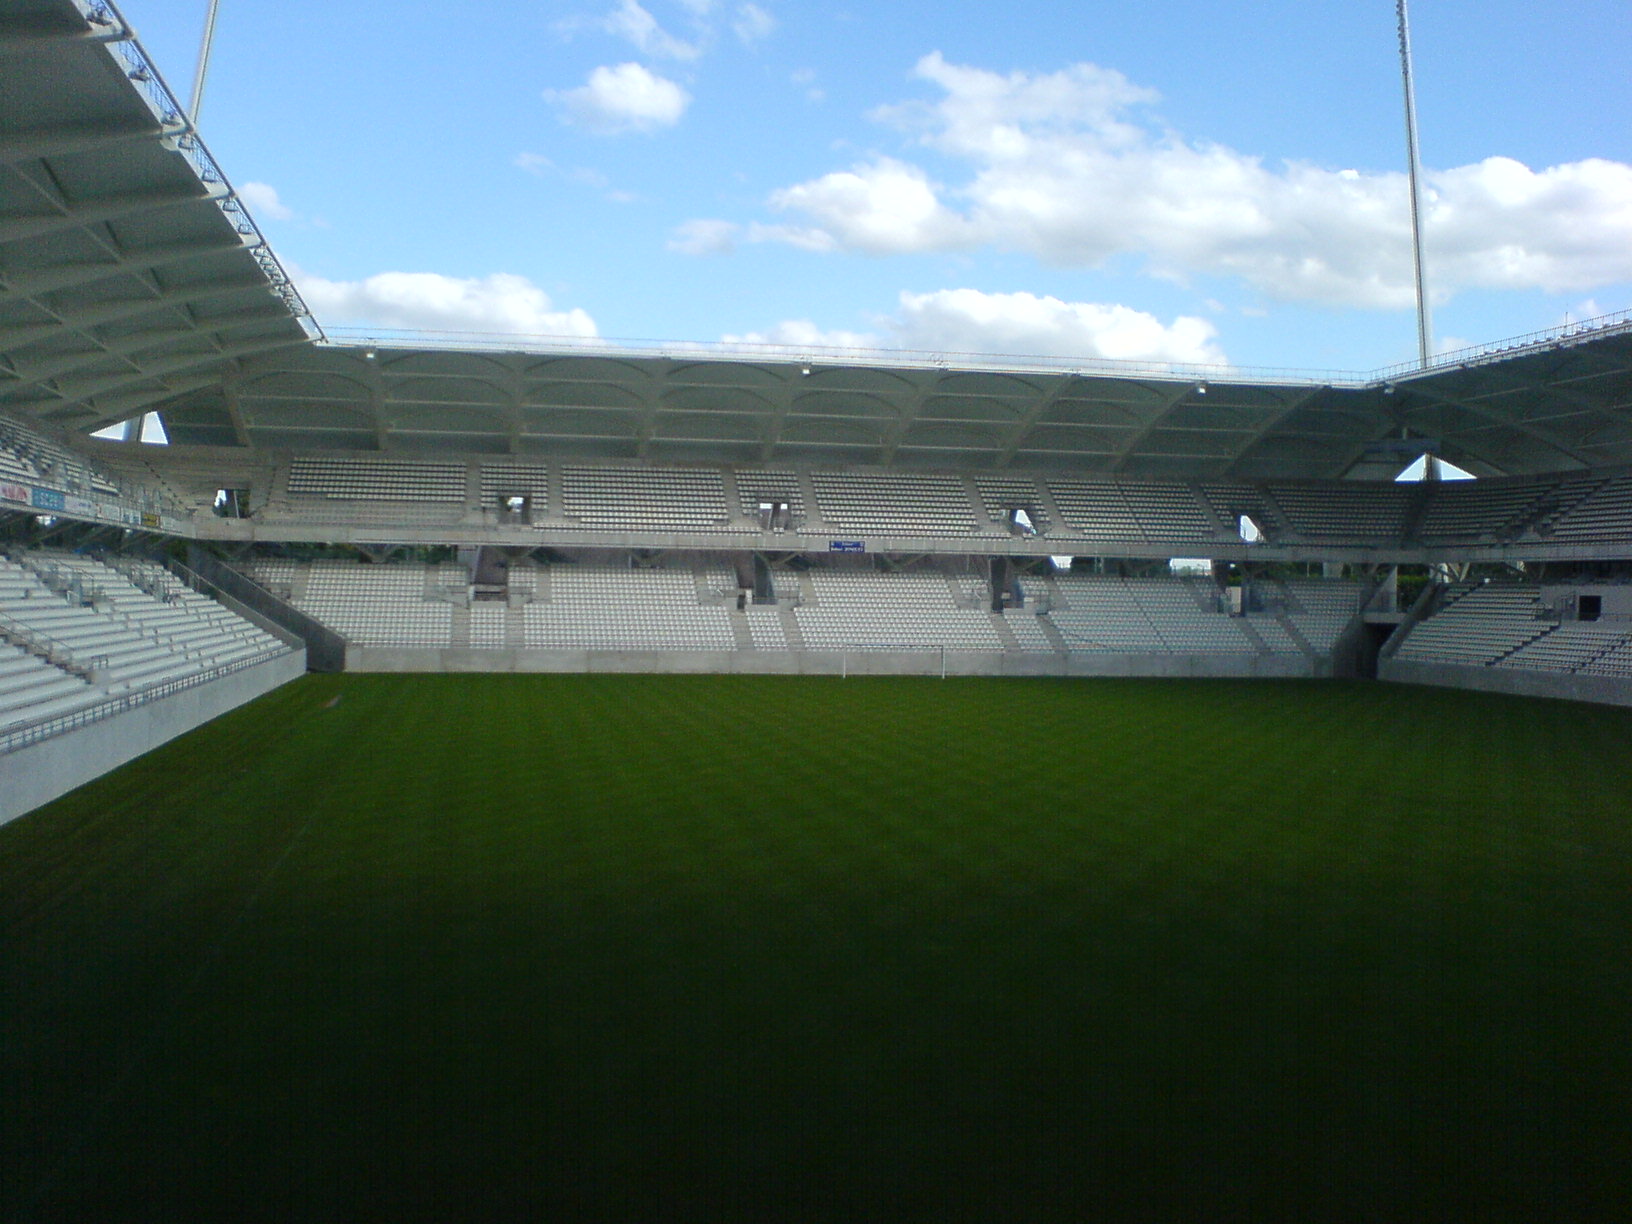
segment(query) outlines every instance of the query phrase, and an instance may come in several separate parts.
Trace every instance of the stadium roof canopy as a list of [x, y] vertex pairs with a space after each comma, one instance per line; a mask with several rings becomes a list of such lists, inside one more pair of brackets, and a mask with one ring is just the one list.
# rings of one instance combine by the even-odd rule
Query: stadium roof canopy
[[451, 452], [773, 464], [780, 461], [955, 468], [1037, 467], [1168, 476], [1295, 477], [1390, 476], [1425, 449], [1480, 475], [1548, 473], [1632, 464], [1632, 323], [1625, 317], [1441, 359], [1434, 366], [1346, 376], [925, 354], [623, 346], [601, 343], [381, 336], [334, 344], [324, 339], [250, 218], [113, 7], [93, 0], [8, 0], [0, 20], [0, 322], [0, 410], [78, 434], [158, 411], [174, 443], [311, 451]]

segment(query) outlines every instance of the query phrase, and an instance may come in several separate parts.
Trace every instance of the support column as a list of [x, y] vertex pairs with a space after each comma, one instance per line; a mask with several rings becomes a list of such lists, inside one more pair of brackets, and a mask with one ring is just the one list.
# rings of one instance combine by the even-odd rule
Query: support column
[[753, 573], [752, 598], [754, 605], [775, 605], [777, 601], [775, 593], [772, 571], [768, 561], [762, 554], [754, 553], [752, 559]]

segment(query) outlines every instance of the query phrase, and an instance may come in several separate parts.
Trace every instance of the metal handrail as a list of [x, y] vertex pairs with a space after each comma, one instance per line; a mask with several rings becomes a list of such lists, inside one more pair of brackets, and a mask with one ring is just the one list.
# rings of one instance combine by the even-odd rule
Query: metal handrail
[[0, 731], [0, 755], [91, 724], [185, 690], [270, 661], [294, 650], [280, 643], [278, 649], [217, 666], [201, 673], [160, 682], [116, 696], [94, 706]]
[[762, 343], [739, 341], [702, 342], [570, 335], [526, 335], [480, 332], [452, 332], [353, 326], [327, 328], [324, 343], [331, 347], [350, 348], [365, 346], [521, 352], [570, 352], [593, 356], [687, 360], [712, 357], [745, 357], [823, 365], [869, 366], [995, 372], [1168, 377], [1218, 383], [1280, 381], [1339, 386], [1364, 385], [1366, 375], [1285, 367], [1249, 367], [1218, 363], [1136, 361], [1086, 356], [1058, 356]]
[[1465, 365], [1504, 359], [1519, 353], [1598, 338], [1607, 331], [1632, 330], [1632, 310], [1625, 310], [1524, 335], [1440, 354], [1426, 365], [1412, 361], [1368, 371], [1330, 371], [1294, 367], [1240, 366], [1223, 363], [1159, 362], [1090, 357], [1007, 354], [741, 342], [700, 342], [571, 335], [522, 335], [480, 332], [427, 331], [359, 326], [328, 328], [325, 342], [334, 348], [366, 346], [525, 352], [571, 352], [594, 356], [680, 360], [704, 357], [752, 357], [791, 362], [1002, 372], [1185, 378], [1218, 383], [1272, 381], [1347, 388], [1368, 387]]
[[74, 0], [90, 27], [107, 31], [102, 37], [111, 54], [120, 59], [126, 76], [136, 84], [163, 131], [163, 138], [186, 158], [260, 266], [273, 291], [314, 339], [322, 339], [322, 330], [243, 203], [200, 138], [187, 113], [137, 40], [133, 29], [112, 0]]
[[38, 631], [7, 613], [0, 610], [0, 637], [45, 660], [52, 665], [75, 674], [87, 677], [92, 672], [107, 665], [109, 657], [105, 654], [82, 660], [77, 658], [73, 647]]
[[1462, 348], [1438, 355], [1425, 366], [1415, 362], [1401, 363], [1376, 371], [1369, 378], [1373, 383], [1438, 372], [1461, 366], [1487, 364], [1525, 353], [1564, 347], [1620, 331], [1632, 330], [1632, 310], [1623, 310], [1486, 344]]

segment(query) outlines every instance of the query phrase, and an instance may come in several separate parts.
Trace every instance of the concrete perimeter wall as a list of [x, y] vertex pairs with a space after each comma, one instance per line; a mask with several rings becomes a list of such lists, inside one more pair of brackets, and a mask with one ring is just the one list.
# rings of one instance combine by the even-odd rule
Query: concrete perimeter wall
[[[504, 673], [573, 672], [940, 675], [943, 657], [936, 651], [615, 651], [520, 649], [409, 649], [349, 646], [346, 655], [346, 670], [355, 672]], [[946, 651], [944, 662], [947, 675], [1020, 676], [1268, 677], [1301, 679], [1330, 673], [1326, 663], [1300, 656], [1099, 654], [1053, 654]]]
[[1379, 663], [1379, 679], [1392, 682], [1489, 691], [1531, 697], [1555, 698], [1605, 704], [1632, 706], [1632, 682], [1609, 676], [1565, 674], [1499, 667], [1467, 666], [1386, 659]]
[[198, 685], [0, 756], [0, 824], [24, 814], [209, 721], [306, 673], [305, 651], [298, 650], [205, 684]]

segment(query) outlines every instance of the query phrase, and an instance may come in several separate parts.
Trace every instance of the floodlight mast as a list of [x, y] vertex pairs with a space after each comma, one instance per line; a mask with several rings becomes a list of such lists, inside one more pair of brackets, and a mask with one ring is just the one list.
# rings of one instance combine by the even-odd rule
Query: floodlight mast
[[188, 118], [193, 127], [197, 128], [213, 39], [219, 0], [210, 0], [199, 55], [188, 113]]
[[1407, 142], [1409, 194], [1420, 366], [1426, 368], [1430, 361], [1432, 345], [1430, 311], [1426, 288], [1422, 234], [1420, 182], [1420, 165], [1407, 7], [1407, 0], [1396, 0], [1398, 31], [1403, 86]]

